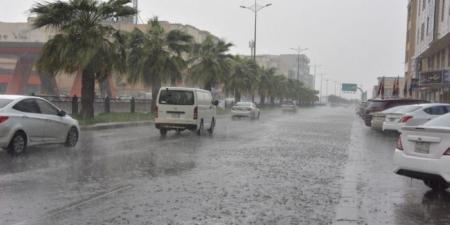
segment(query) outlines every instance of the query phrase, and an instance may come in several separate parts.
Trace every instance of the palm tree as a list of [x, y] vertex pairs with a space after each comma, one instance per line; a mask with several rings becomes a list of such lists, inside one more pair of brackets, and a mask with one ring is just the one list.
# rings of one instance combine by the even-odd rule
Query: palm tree
[[[167, 33], [161, 25], [157, 17], [148, 22], [149, 29], [144, 32], [136, 28], [130, 33], [128, 40], [128, 48], [129, 46], [127, 61], [129, 75], [127, 80], [131, 83], [142, 83], [148, 86], [152, 85], [152, 93], [153, 99], [155, 99], [161, 86], [162, 81], [171, 80], [173, 85], [181, 76], [182, 71], [186, 68], [187, 64], [183, 57], [183, 53], [190, 52], [192, 37], [184, 32], [178, 30], [174, 30]], [[152, 100], [152, 111], [156, 110], [156, 102]]]
[[231, 65], [232, 55], [227, 53], [232, 45], [231, 43], [227, 43], [221, 40], [216, 40], [212, 37], [208, 36], [202, 43], [194, 46], [193, 53], [193, 58], [191, 62], [190, 72], [192, 80], [197, 83], [203, 83], [206, 90], [211, 90], [213, 86], [225, 81], [227, 77], [231, 70]]
[[260, 98], [260, 104], [263, 105], [265, 104], [266, 96], [270, 95], [272, 86], [273, 86], [273, 76], [275, 76], [276, 70], [275, 68], [261, 68], [261, 70], [259, 78], [258, 87], [257, 87]]
[[224, 81], [225, 89], [229, 92], [233, 92], [234, 94], [235, 101], [239, 102], [243, 93], [252, 93], [253, 87], [255, 86], [254, 83], [256, 83], [257, 65], [253, 61], [249, 59], [237, 56], [233, 57], [232, 66], [231, 72], [229, 77]]
[[97, 76], [103, 76], [112, 72], [123, 69], [123, 60], [124, 52], [121, 48], [123, 39], [121, 34], [117, 30], [113, 28], [112, 23], [122, 18], [136, 14], [136, 9], [126, 5], [132, 1], [128, 0], [111, 0], [104, 2], [97, 0], [69, 0], [68, 2], [58, 1], [50, 3], [37, 4], [31, 9], [31, 13], [36, 14], [36, 18], [33, 22], [33, 28], [47, 28], [55, 30], [57, 34], [44, 45], [41, 56], [37, 63], [37, 68], [41, 71], [50, 71], [55, 72], [62, 71], [70, 73], [80, 71], [82, 75], [81, 106], [82, 104], [81, 116], [84, 118], [92, 118], [94, 115], [95, 81]]

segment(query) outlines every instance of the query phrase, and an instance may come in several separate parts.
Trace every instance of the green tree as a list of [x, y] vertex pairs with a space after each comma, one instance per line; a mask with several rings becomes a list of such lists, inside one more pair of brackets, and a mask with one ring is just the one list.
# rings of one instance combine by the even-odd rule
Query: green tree
[[228, 53], [229, 50], [232, 45], [231, 43], [227, 43], [221, 40], [215, 40], [212, 36], [208, 36], [202, 43], [194, 45], [193, 53], [193, 57], [191, 61], [190, 74], [193, 81], [197, 83], [203, 83], [205, 90], [211, 90], [213, 86], [214, 86], [225, 81], [231, 70], [232, 62], [232, 55]]
[[234, 94], [235, 101], [239, 102], [241, 100], [242, 94], [251, 94], [253, 89], [254, 89], [257, 78], [256, 77], [258, 67], [252, 60], [247, 58], [243, 58], [239, 56], [235, 56], [237, 57], [233, 57], [231, 70], [230, 75], [224, 82], [225, 86], [225, 90], [229, 92], [233, 92]]
[[104, 2], [97, 0], [69, 0], [68, 2], [58, 1], [50, 3], [37, 3], [30, 11], [37, 16], [33, 22], [33, 28], [47, 28], [55, 30], [57, 34], [53, 37], [44, 45], [41, 56], [37, 63], [37, 68], [41, 71], [50, 71], [55, 72], [62, 71], [70, 73], [80, 71], [82, 75], [81, 106], [82, 104], [81, 115], [84, 118], [92, 118], [94, 114], [95, 84], [96, 78], [104, 76], [116, 70], [120, 71], [123, 70], [124, 51], [122, 34], [112, 27], [112, 23], [122, 18], [136, 14], [136, 10], [127, 5], [131, 0], [111, 0]]
[[[161, 85], [162, 81], [170, 80], [173, 86], [177, 79], [181, 78], [182, 71], [187, 67], [187, 61], [183, 58], [183, 54], [190, 51], [192, 44], [192, 37], [184, 32], [178, 30], [174, 30], [167, 33], [161, 25], [157, 17], [148, 22], [148, 30], [144, 32], [136, 28], [130, 34], [128, 40], [128, 47], [129, 47], [127, 60], [128, 70], [128, 81], [133, 84], [138, 83], [142, 83], [147, 86], [152, 86], [152, 96], [155, 100]], [[156, 102], [152, 100], [152, 112], [156, 107]]]
[[260, 97], [260, 104], [264, 106], [266, 99], [266, 97], [272, 93], [271, 89], [273, 85], [273, 80], [276, 72], [276, 68], [261, 68], [258, 85], [257, 89]]

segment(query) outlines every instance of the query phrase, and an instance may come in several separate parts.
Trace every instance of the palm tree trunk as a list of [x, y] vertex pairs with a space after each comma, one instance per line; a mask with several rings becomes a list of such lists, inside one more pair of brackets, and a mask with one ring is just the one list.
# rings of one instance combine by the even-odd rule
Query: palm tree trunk
[[90, 119], [94, 117], [94, 112], [95, 90], [95, 75], [93, 71], [88, 68], [85, 68], [82, 72], [82, 78], [81, 99], [81, 117], [84, 119]]
[[265, 105], [265, 98], [266, 98], [264, 94], [260, 94], [260, 105]]
[[171, 85], [172, 87], [176, 87], [177, 83], [177, 82], [176, 78], [171, 78]]
[[151, 112], [155, 113], [156, 111], [156, 106], [157, 96], [159, 91], [161, 87], [161, 79], [158, 77], [153, 77], [152, 82], [152, 97], [151, 108]]
[[275, 97], [274, 96], [270, 96], [270, 102], [272, 106], [275, 104]]
[[205, 90], [212, 91], [212, 83], [211, 82], [207, 82], [205, 85]]
[[234, 95], [235, 99], [235, 102], [240, 102], [241, 100], [241, 93], [239, 91], [235, 91], [235, 97]]

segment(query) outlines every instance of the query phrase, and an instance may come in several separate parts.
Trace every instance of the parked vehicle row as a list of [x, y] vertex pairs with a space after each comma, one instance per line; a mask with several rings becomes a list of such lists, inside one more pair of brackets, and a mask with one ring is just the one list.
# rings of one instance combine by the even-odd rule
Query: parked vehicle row
[[366, 125], [381, 131], [397, 131], [400, 135], [395, 146], [394, 159], [395, 168], [394, 172], [399, 175], [421, 180], [430, 188], [436, 190], [444, 190], [450, 187], [450, 104], [440, 103], [425, 103], [420, 100], [369, 100], [367, 103], [361, 104], [357, 111], [364, 121]]

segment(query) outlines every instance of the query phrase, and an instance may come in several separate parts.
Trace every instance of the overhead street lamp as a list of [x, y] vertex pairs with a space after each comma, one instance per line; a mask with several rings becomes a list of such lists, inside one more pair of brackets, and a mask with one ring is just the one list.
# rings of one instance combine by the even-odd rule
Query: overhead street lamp
[[291, 48], [291, 50], [295, 51], [297, 54], [297, 63], [298, 61], [297, 70], [297, 80], [300, 80], [300, 61], [301, 53], [308, 50], [307, 48], [302, 49], [301, 47], [296, 47], [298, 48]]
[[254, 0], [254, 4], [250, 6], [240, 6], [241, 8], [250, 10], [250, 11], [254, 12], [254, 36], [252, 53], [253, 55], [253, 59], [256, 63], [256, 43], [257, 37], [257, 16], [258, 12], [267, 7], [271, 6], [272, 4], [272, 3], [261, 5], [257, 3], [257, 0]]

